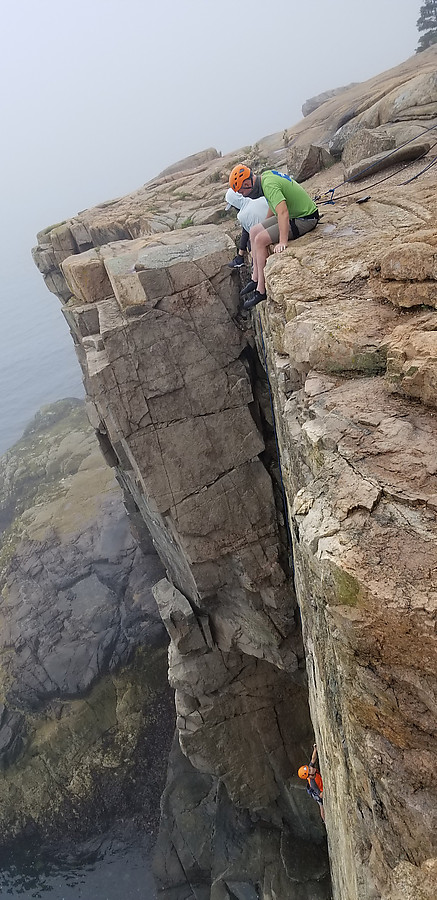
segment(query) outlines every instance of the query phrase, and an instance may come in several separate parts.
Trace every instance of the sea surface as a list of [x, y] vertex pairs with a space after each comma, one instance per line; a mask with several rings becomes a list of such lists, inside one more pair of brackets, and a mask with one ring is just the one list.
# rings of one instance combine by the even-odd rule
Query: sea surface
[[18, 849], [3, 855], [0, 865], [0, 900], [15, 898], [23, 900], [119, 900], [156, 900], [155, 882], [151, 873], [149, 860], [150, 842], [147, 836], [116, 835], [111, 832], [88, 844], [81, 860], [70, 858], [61, 859], [47, 853], [42, 853], [35, 844], [22, 842]]
[[61, 311], [61, 304], [57, 297], [48, 291], [41, 276], [34, 266], [30, 258], [18, 271], [3, 267], [1, 275], [0, 296], [0, 456], [22, 435], [25, 427], [41, 406], [59, 399], [84, 396], [80, 367], [77, 361], [70, 333]]

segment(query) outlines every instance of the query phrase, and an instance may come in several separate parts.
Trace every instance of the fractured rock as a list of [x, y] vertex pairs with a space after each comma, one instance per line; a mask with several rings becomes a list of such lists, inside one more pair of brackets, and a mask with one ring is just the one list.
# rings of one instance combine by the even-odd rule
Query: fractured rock
[[351, 137], [345, 144], [342, 156], [342, 162], [345, 167], [349, 167], [363, 160], [391, 150], [396, 146], [394, 136], [384, 134], [376, 130], [371, 130], [362, 128]]
[[[196, 802], [182, 797], [183, 824], [168, 856], [169, 898], [191, 896], [185, 866], [199, 897], [221, 900], [258, 888], [263, 900], [290, 897], [395, 900], [403, 890], [424, 895], [435, 846], [434, 769], [436, 546], [435, 424], [430, 403], [433, 322], [394, 307], [435, 306], [435, 169], [412, 159], [409, 174], [377, 185], [371, 168], [357, 186], [342, 183], [342, 171], [318, 171], [307, 191], [319, 197], [323, 217], [317, 228], [266, 263], [268, 298], [251, 319], [258, 346], [264, 340], [281, 459], [282, 485], [290, 513], [295, 582], [301, 612], [312, 718], [320, 754], [333, 879], [332, 893], [322, 864], [311, 881], [306, 846], [297, 860], [292, 853], [298, 833], [321, 842], [321, 819], [294, 772], [308, 753], [313, 736], [305, 705], [303, 658], [294, 594], [281, 566], [273, 491], [265, 465], [276, 475], [277, 465], [271, 455], [273, 414], [265, 409], [266, 380], [252, 393], [255, 366], [253, 337], [238, 316], [238, 286], [226, 264], [234, 253], [235, 226], [228, 221], [201, 228], [190, 226], [195, 215], [204, 220], [219, 211], [227, 172], [237, 160], [233, 156], [158, 179], [131, 195], [77, 216], [99, 251], [113, 294], [86, 304], [94, 316], [85, 320], [83, 299], [73, 296], [64, 310], [74, 334], [102, 446], [152, 533], [175, 591], [164, 586], [162, 600], [172, 638], [169, 653], [170, 677], [175, 689], [180, 746], [207, 779], [199, 793], [199, 817], [216, 816], [213, 847], [206, 827], [196, 868], [196, 847], [182, 835], [190, 830]], [[286, 133], [287, 145], [306, 151], [309, 129], [313, 146], [332, 149], [336, 157], [365, 130], [372, 156], [382, 133], [398, 148], [383, 165], [407, 158], [398, 145], [414, 136], [412, 156], [434, 139], [417, 131], [434, 122], [437, 46], [394, 69], [329, 100]], [[249, 811], [257, 839], [237, 857], [225, 852], [229, 820], [211, 787], [220, 783], [243, 834]], [[36, 256], [53, 288], [59, 283], [60, 261], [68, 249], [44, 233]], [[285, 140], [282, 132], [260, 141], [257, 159], [275, 168]], [[407, 388], [402, 396], [391, 391], [392, 376]], [[266, 423], [267, 450], [256, 423]], [[421, 356], [420, 374], [409, 371]]]
[[331, 155], [325, 148], [310, 144], [305, 147], [294, 147], [292, 146], [287, 149], [287, 169], [292, 175], [295, 180], [300, 183], [310, 178], [318, 172], [331, 166], [335, 163], [335, 159]]
[[407, 146], [393, 150], [388, 153], [379, 153], [367, 158], [363, 158], [358, 162], [345, 168], [345, 178], [350, 181], [356, 181], [369, 176], [369, 172], [373, 175], [389, 167], [394, 166], [401, 162], [408, 162], [422, 157], [426, 155], [430, 149], [431, 145], [431, 140], [424, 140], [422, 139], [409, 144]]
[[434, 314], [429, 313], [417, 316], [406, 325], [398, 325], [386, 340], [387, 354], [387, 381], [393, 391], [402, 395], [414, 397], [429, 406], [437, 406], [437, 322]]

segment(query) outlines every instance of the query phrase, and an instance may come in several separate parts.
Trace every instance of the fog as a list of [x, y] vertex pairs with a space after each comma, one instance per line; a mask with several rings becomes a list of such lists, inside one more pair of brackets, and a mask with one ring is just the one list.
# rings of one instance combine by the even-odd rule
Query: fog
[[[225, 153], [298, 122], [304, 100], [327, 89], [369, 78], [413, 55], [418, 39], [416, 24], [421, 3], [408, 0], [368, 0], [364, 4], [342, 0], [309, 0], [305, 2], [245, 3], [203, 0], [97, 0], [17, 0], [3, 5], [0, 33], [0, 76], [2, 138], [0, 145], [2, 215], [0, 241], [0, 270], [12, 280], [19, 280], [24, 270], [35, 285], [40, 276], [31, 270], [30, 252], [37, 231], [87, 207], [134, 190], [175, 160], [210, 146]], [[46, 294], [54, 315], [60, 315], [55, 299], [37, 285], [38, 304]], [[0, 289], [2, 316], [9, 314], [3, 276]]]
[[301, 105], [308, 97], [330, 88], [368, 78], [401, 62], [414, 52], [419, 37], [415, 26], [421, 3], [408, 0], [368, 0], [364, 3], [341, 0], [308, 0], [304, 2], [210, 2], [206, 0], [77, 0], [69, 4], [55, 0], [17, 0], [3, 5], [0, 54], [2, 119], [1, 166], [4, 213], [1, 226], [20, 243], [32, 244], [36, 231], [85, 207], [135, 189], [167, 165], [184, 156], [212, 145], [223, 152], [255, 142], [258, 138], [290, 125], [301, 119]]

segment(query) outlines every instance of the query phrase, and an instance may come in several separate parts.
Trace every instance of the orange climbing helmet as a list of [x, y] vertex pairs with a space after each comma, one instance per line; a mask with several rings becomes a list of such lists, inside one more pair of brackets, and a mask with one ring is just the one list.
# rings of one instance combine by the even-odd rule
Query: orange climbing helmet
[[307, 779], [309, 774], [309, 769], [308, 765], [302, 765], [298, 770], [298, 776], [302, 779]]
[[238, 192], [241, 186], [245, 180], [251, 177], [252, 173], [250, 168], [247, 165], [239, 163], [232, 170], [229, 177], [229, 182], [230, 186], [234, 192]]

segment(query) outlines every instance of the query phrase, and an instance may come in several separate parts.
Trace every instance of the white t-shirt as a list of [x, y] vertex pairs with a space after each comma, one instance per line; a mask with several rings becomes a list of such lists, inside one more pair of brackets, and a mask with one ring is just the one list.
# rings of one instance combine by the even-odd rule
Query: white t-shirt
[[269, 207], [266, 198], [262, 196], [257, 199], [243, 198], [244, 202], [237, 216], [239, 222], [246, 231], [250, 231], [250, 228], [264, 220], [267, 216]]
[[246, 231], [250, 231], [250, 228], [261, 222], [266, 218], [268, 211], [268, 205], [267, 200], [263, 196], [256, 199], [245, 197], [239, 193], [229, 189], [226, 193], [225, 198], [228, 204], [233, 206], [238, 209], [237, 219]]

